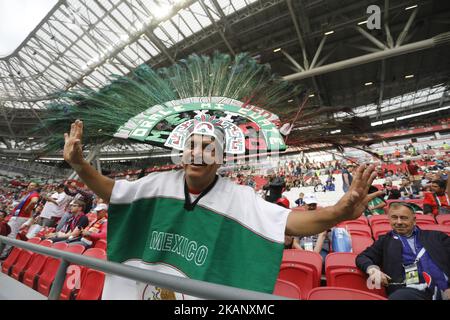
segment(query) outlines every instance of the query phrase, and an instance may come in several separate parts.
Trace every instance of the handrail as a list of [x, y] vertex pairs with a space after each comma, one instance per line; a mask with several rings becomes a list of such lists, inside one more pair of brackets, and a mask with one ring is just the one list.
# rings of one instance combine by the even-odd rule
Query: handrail
[[152, 285], [159, 286], [178, 292], [182, 292], [189, 295], [205, 299], [226, 300], [291, 300], [285, 297], [243, 289], [175, 276], [125, 265], [114, 262], [106, 261], [42, 246], [23, 241], [0, 236], [0, 243], [4, 243], [45, 255], [61, 259], [62, 261], [50, 293], [49, 300], [58, 299], [61, 291], [64, 279], [69, 262], [84, 266], [107, 273], [125, 277], [143, 283], [151, 283]]

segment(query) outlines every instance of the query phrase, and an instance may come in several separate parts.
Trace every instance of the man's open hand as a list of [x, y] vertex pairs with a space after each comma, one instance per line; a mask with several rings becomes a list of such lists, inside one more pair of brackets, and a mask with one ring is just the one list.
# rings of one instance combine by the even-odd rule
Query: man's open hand
[[367, 207], [368, 202], [374, 198], [382, 194], [382, 190], [368, 195], [368, 191], [377, 174], [374, 170], [374, 166], [361, 165], [356, 171], [351, 185], [348, 191], [338, 202], [334, 207], [336, 219], [340, 221], [357, 219], [364, 211]]
[[75, 122], [71, 124], [71, 129], [69, 134], [65, 133], [64, 135], [65, 141], [64, 151], [63, 155], [66, 162], [72, 166], [80, 165], [84, 163], [82, 148], [83, 123], [83, 122], [77, 119]]

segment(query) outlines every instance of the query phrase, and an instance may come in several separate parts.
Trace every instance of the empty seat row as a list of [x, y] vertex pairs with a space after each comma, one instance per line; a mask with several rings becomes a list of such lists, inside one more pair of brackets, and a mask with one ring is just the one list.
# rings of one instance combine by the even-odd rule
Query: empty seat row
[[[322, 267], [322, 258], [318, 253], [300, 250], [291, 249], [289, 250], [284, 250], [283, 257], [277, 282], [275, 286], [274, 294], [280, 295], [296, 299], [308, 299], [315, 288], [320, 288], [320, 279]], [[386, 296], [384, 288], [374, 289], [369, 288], [367, 284], [367, 275], [358, 269], [355, 262], [357, 254], [353, 253], [331, 253], [326, 257], [325, 264], [325, 270], [327, 287], [335, 287], [352, 289], [364, 292], [381, 298]]]
[[[13, 248], [11, 253], [2, 265], [2, 272], [7, 274], [44, 295], [48, 296], [57, 273], [60, 263], [59, 259], [35, 253], [28, 250], [17, 248]], [[74, 278], [71, 273], [66, 276], [61, 294], [60, 299], [70, 299], [75, 298], [79, 300], [93, 299], [96, 300], [100, 298], [102, 293], [104, 280], [104, 273], [81, 266], [71, 267], [68, 270], [78, 271], [76, 285], [72, 283]], [[106, 252], [102, 247], [106, 248], [106, 242], [102, 241], [98, 242], [98, 248], [92, 248], [85, 251], [85, 247], [77, 244], [72, 245], [62, 242], [53, 243], [49, 240], [40, 241], [40, 238], [32, 238], [28, 242], [48, 247], [55, 249], [105, 260], [106, 258]]]

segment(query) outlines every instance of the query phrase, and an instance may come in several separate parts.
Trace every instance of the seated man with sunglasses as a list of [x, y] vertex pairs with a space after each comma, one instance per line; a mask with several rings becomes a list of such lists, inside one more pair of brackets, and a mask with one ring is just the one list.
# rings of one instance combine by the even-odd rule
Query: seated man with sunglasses
[[79, 241], [83, 235], [81, 233], [83, 229], [87, 227], [89, 223], [88, 219], [84, 213], [85, 203], [80, 200], [75, 200], [70, 203], [70, 211], [71, 215], [62, 227], [61, 230], [55, 233], [48, 234], [45, 238], [49, 239], [53, 241], [53, 243], [62, 241], [71, 242]]
[[385, 286], [390, 300], [450, 300], [450, 237], [443, 232], [422, 230], [416, 226], [416, 219], [415, 214], [416, 208], [413, 204], [402, 202], [395, 202], [390, 205], [388, 215], [391, 226], [393, 230], [382, 236], [371, 246], [357, 256], [356, 261], [358, 268], [370, 275], [369, 279], [373, 284]]

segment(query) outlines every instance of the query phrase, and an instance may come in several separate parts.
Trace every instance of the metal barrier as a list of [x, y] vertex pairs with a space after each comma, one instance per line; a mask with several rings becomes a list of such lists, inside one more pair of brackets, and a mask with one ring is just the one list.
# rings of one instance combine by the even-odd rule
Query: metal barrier
[[65, 280], [67, 269], [70, 263], [81, 265], [110, 274], [128, 278], [143, 283], [148, 283], [175, 291], [184, 293], [193, 296], [206, 299], [229, 300], [291, 300], [284, 297], [227, 286], [175, 276], [125, 265], [118, 263], [106, 261], [64, 251], [41, 246], [23, 241], [0, 236], [0, 242], [24, 249], [34, 252], [61, 259], [61, 263], [58, 270], [48, 298], [51, 300], [58, 300]]

